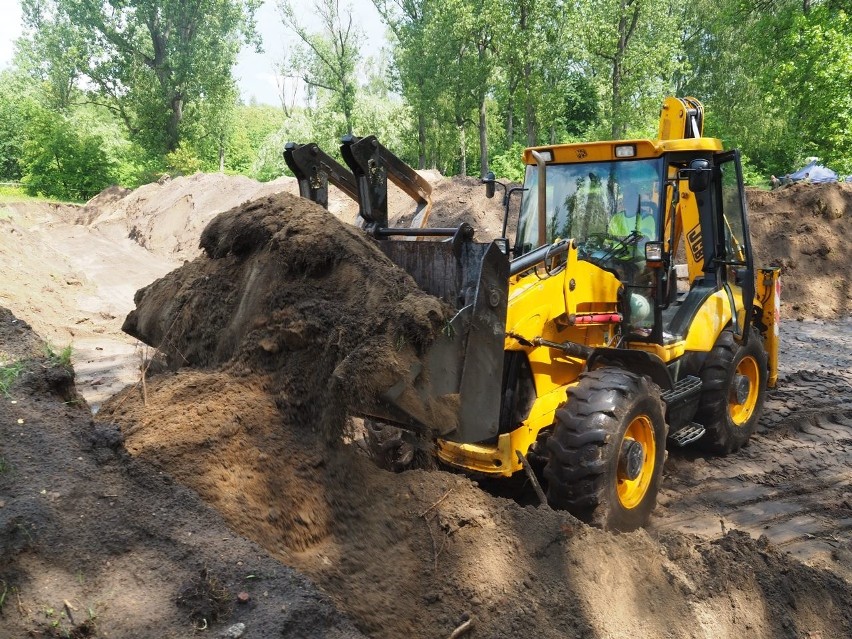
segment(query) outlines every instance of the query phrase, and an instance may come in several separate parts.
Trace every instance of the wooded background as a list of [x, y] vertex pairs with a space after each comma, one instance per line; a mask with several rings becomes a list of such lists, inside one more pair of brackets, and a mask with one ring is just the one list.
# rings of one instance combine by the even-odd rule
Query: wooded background
[[315, 142], [335, 154], [342, 134], [377, 135], [386, 146], [417, 168], [434, 168], [446, 175], [495, 173], [516, 180], [521, 177], [520, 153], [524, 146], [595, 139], [655, 137], [661, 101], [665, 95], [695, 96], [706, 105], [705, 133], [744, 153], [747, 182], [758, 184], [796, 169], [811, 155], [841, 174], [852, 173], [852, 0], [372, 0], [387, 27], [389, 47], [365, 52], [359, 21], [347, 5], [336, 0], [314, 0], [300, 4], [278, 0], [279, 17], [299, 42], [278, 64], [283, 95], [278, 106], [241, 103], [232, 72], [241, 46], [263, 47], [253, 20], [262, 0], [21, 0], [25, 26], [11, 67], [0, 74], [0, 181], [21, 181], [29, 193], [83, 201], [114, 182], [132, 187], [163, 175], [222, 170], [268, 181], [286, 172], [281, 153], [286, 141]]

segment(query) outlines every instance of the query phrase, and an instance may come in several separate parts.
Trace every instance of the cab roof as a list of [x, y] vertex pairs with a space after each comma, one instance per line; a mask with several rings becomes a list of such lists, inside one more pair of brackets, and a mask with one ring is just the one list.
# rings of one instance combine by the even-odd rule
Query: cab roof
[[[697, 153], [718, 152], [723, 150], [722, 141], [715, 138], [702, 137], [698, 138], [663, 140], [635, 139], [629, 140], [586, 142], [526, 148], [523, 154], [524, 164], [536, 164], [531, 151], [551, 154], [551, 159], [545, 158], [548, 164], [555, 164], [642, 159], [657, 158], [668, 152], [688, 152], [693, 151]], [[633, 147], [633, 155], [616, 155], [616, 147], [624, 149]]]

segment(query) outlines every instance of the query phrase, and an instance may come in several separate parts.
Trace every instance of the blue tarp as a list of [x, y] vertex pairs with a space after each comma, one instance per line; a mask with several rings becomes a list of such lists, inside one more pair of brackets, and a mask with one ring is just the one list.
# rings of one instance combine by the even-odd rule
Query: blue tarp
[[807, 179], [812, 183], [818, 183], [837, 182], [838, 178], [837, 173], [825, 167], [820, 165], [815, 162], [812, 162], [803, 168], [787, 176], [791, 180], [795, 182], [802, 181]]

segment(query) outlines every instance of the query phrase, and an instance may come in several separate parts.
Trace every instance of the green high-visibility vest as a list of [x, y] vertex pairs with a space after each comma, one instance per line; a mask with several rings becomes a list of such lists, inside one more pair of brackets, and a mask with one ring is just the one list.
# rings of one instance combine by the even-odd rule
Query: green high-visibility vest
[[608, 233], [615, 237], [626, 237], [636, 229], [644, 236], [648, 238], [654, 238], [656, 234], [656, 222], [653, 216], [649, 215], [641, 217], [638, 227], [635, 216], [628, 216], [623, 212], [618, 212], [610, 221], [608, 227]]

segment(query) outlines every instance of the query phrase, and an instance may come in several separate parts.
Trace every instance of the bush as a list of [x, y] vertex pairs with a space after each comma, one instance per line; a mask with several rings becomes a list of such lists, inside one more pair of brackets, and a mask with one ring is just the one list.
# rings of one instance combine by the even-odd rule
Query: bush
[[524, 179], [524, 166], [522, 160], [522, 154], [525, 147], [519, 143], [515, 142], [508, 150], [496, 155], [491, 160], [489, 168], [494, 173], [497, 178], [503, 178], [515, 183], [522, 183]]
[[20, 163], [23, 175], [21, 180], [25, 190], [30, 195], [41, 195], [60, 199], [82, 201], [89, 199], [111, 184], [115, 182], [114, 165], [103, 150], [103, 140], [98, 136], [81, 133], [61, 115], [38, 111], [28, 122]]

